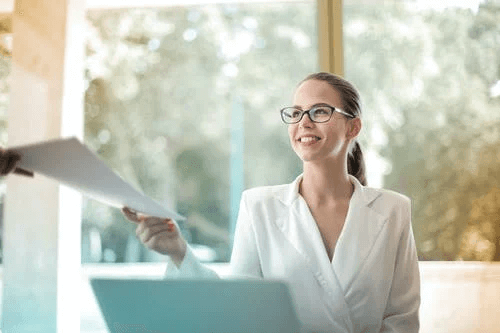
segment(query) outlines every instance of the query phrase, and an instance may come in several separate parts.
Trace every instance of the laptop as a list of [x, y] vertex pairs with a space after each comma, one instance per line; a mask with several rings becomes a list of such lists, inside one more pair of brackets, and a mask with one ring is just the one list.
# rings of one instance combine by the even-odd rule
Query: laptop
[[181, 333], [208, 332], [212, 333], [235, 332], [269, 333], [280, 332], [301, 332], [301, 327], [294, 308], [292, 298], [287, 285], [283, 282], [272, 280], [207, 280], [171, 280], [92, 278], [90, 282], [109, 330], [113, 333]]

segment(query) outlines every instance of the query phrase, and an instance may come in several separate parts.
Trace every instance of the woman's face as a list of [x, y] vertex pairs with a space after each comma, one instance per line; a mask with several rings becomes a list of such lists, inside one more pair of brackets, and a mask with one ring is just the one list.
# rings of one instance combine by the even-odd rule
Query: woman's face
[[[356, 136], [359, 131], [353, 123], [359, 123], [359, 118], [350, 120], [335, 111], [330, 120], [324, 123], [313, 123], [306, 113], [299, 123], [288, 125], [288, 132], [290, 141], [293, 149], [299, 157], [304, 162], [327, 160], [338, 160], [343, 157], [346, 158], [349, 142]], [[294, 95], [293, 101], [293, 105], [307, 111], [314, 106], [320, 104], [325, 104], [342, 109], [343, 107], [341, 98], [338, 92], [326, 82], [318, 80], [308, 80], [299, 85]]]

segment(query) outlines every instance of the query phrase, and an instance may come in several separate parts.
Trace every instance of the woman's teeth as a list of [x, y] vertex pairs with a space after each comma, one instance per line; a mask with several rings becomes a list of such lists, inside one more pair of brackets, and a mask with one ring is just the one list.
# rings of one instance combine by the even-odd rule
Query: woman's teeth
[[320, 139], [317, 137], [302, 137], [301, 139], [300, 137], [300, 142], [306, 143], [308, 142], [317, 141]]

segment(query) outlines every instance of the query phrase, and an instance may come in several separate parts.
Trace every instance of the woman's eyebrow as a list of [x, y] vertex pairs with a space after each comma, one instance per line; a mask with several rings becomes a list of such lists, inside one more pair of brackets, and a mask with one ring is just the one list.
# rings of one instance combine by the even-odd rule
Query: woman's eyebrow
[[[332, 106], [326, 103], [316, 103], [311, 106], [311, 108], [322, 106], [326, 106], [330, 107]], [[293, 107], [299, 109], [303, 109], [302, 107], [298, 105], [294, 105]]]
[[326, 103], [317, 103], [315, 104], [311, 107], [326, 106], [330, 107], [332, 106]]

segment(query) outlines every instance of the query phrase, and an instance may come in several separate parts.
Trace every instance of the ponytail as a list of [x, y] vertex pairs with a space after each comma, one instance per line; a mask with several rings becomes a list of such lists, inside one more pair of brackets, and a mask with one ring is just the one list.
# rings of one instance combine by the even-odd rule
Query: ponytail
[[349, 174], [357, 178], [362, 185], [366, 186], [367, 184], [365, 166], [363, 155], [361, 148], [358, 142], [355, 140], [353, 150], [348, 154], [347, 165]]

